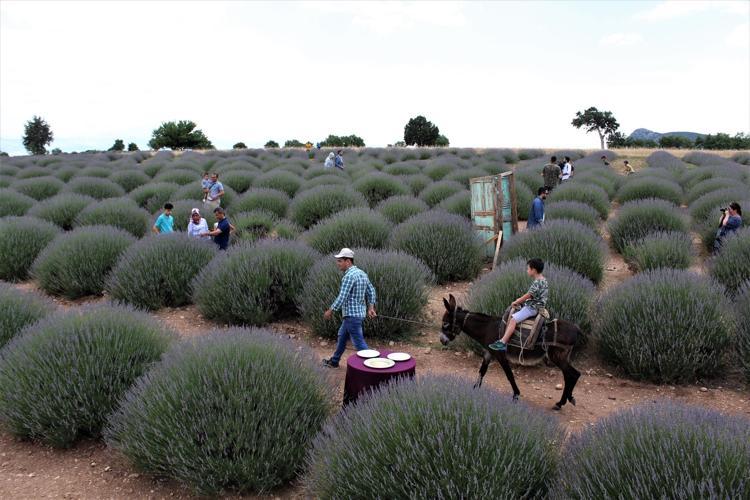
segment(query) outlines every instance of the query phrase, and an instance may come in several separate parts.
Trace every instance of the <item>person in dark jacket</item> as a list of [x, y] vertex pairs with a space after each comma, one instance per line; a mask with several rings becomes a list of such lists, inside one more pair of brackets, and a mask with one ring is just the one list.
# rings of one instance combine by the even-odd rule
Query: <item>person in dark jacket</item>
[[538, 190], [538, 196], [533, 200], [527, 222], [527, 227], [529, 229], [540, 226], [544, 221], [544, 201], [547, 197], [548, 191], [548, 187], [540, 187]]

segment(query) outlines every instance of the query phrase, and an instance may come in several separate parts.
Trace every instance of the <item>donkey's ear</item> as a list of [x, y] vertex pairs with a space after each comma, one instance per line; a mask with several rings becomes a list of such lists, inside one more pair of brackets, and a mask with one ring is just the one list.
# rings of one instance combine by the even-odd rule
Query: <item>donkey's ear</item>
[[443, 297], [443, 302], [445, 307], [448, 312], [451, 312], [452, 310], [450, 303], [444, 298]]
[[449, 294], [450, 303], [451, 309], [455, 309], [456, 307], [456, 301], [455, 297], [451, 294]]

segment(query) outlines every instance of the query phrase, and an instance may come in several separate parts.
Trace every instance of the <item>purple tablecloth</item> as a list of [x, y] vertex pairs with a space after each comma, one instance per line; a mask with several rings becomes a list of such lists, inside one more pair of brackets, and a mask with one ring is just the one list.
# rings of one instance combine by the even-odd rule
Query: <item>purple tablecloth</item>
[[[395, 378], [406, 376], [411, 377], [415, 376], [416, 362], [414, 357], [402, 362], [396, 362], [393, 367], [385, 369], [376, 369], [370, 368], [364, 365], [365, 358], [361, 358], [356, 353], [349, 356], [347, 360], [347, 368], [344, 389], [344, 405], [354, 402], [358, 397], [366, 391], [371, 390], [383, 383]], [[381, 357], [385, 358], [390, 353], [400, 351], [393, 351], [379, 350]]]

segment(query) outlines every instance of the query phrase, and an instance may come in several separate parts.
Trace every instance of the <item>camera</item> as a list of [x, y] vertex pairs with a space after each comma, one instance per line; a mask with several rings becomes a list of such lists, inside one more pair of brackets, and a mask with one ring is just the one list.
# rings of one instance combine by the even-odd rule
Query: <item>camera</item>
[[724, 213], [729, 209], [725, 208], [720, 208], [720, 210], [723, 214]]

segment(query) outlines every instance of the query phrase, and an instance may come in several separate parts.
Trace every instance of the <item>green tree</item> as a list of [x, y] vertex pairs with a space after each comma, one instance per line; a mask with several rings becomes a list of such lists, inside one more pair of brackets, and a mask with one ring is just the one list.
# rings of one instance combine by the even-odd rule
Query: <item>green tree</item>
[[664, 148], [670, 148], [685, 149], [692, 148], [695, 146], [694, 142], [689, 139], [685, 137], [677, 136], [667, 136], [669, 135], [660, 137], [659, 142], [659, 147]]
[[435, 143], [435, 146], [440, 147], [448, 147], [450, 144], [449, 140], [446, 136], [441, 134], [437, 139]]
[[25, 131], [23, 139], [23, 145], [30, 154], [35, 155], [41, 155], [46, 154], [46, 146], [52, 142], [54, 137], [50, 127], [42, 118], [35, 115], [32, 119], [25, 124]]
[[124, 141], [121, 139], [116, 139], [112, 147], [109, 148], [108, 151], [114, 151], [119, 152], [124, 151], [125, 147]]
[[439, 128], [423, 116], [420, 115], [409, 120], [404, 129], [404, 141], [407, 145], [430, 146], [435, 146], [440, 134]]
[[128, 144], [127, 150], [130, 152], [139, 151], [139, 149], [136, 143], [132, 142]]
[[591, 107], [582, 112], [578, 111], [571, 123], [576, 129], [584, 128], [587, 133], [595, 131], [599, 134], [601, 149], [605, 149], [608, 137], [614, 134], [620, 126], [613, 115], [610, 111], [600, 111], [595, 107]]
[[279, 144], [277, 142], [273, 140], [269, 140], [264, 146], [264, 148], [270, 149], [273, 148], [279, 148]]
[[298, 140], [294, 139], [291, 139], [284, 142], [284, 148], [297, 148], [304, 147], [304, 144]]
[[234, 144], [232, 148], [235, 149], [247, 149], [247, 147], [244, 142], [238, 142]]
[[62, 150], [59, 148], [53, 148], [51, 152], [52, 155], [57, 155], [62, 154]]
[[610, 135], [607, 142], [609, 147], [616, 148], [624, 148], [630, 146], [630, 139], [626, 138], [621, 132], [616, 131]]
[[152, 134], [152, 138], [149, 142], [149, 147], [156, 150], [163, 148], [167, 148], [175, 150], [190, 149], [213, 149], [213, 145], [201, 130], [197, 129], [194, 122], [187, 120], [183, 120], [176, 122], [171, 121], [162, 123], [160, 127], [154, 130]]
[[326, 139], [321, 142], [321, 146], [326, 147], [364, 147], [365, 143], [363, 139], [358, 136], [353, 134], [346, 136], [338, 136], [331, 134]]

